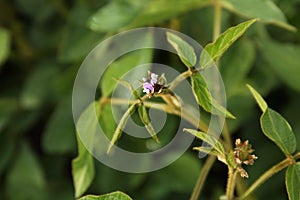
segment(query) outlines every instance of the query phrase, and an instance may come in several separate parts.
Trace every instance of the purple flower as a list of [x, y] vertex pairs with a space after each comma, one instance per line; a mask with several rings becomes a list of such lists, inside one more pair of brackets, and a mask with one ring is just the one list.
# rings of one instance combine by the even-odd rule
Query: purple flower
[[154, 93], [154, 89], [153, 85], [148, 82], [144, 82], [143, 85], [143, 92], [148, 93], [146, 94], [153, 93]]
[[154, 73], [151, 73], [149, 70], [148, 73], [148, 78], [144, 78], [142, 79], [143, 81], [143, 92], [147, 93], [148, 94], [153, 94], [154, 92], [154, 85], [157, 84], [158, 79], [158, 75]]

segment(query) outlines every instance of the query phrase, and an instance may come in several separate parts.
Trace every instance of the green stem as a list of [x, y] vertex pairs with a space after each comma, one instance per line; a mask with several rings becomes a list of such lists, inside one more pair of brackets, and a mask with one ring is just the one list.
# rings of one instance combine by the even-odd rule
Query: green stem
[[233, 200], [234, 198], [234, 193], [236, 181], [237, 171], [231, 167], [229, 165], [228, 168], [228, 177], [226, 191], [227, 200]]
[[181, 82], [186, 79], [186, 78], [191, 76], [192, 74], [193, 73], [189, 70], [187, 71], [186, 71], [182, 73], [173, 80], [170, 84], [168, 88], [172, 90]]
[[203, 187], [204, 183], [209, 172], [216, 159], [216, 157], [210, 154], [202, 168], [198, 178], [192, 194], [190, 198], [190, 200], [197, 200]]
[[248, 196], [262, 184], [271, 177], [283, 169], [292, 164], [294, 164], [296, 159], [300, 158], [300, 152], [299, 152], [292, 157], [288, 157], [282, 161], [272, 167], [259, 177], [248, 189], [239, 199], [240, 200], [246, 199]]
[[227, 151], [228, 153], [231, 148], [232, 150], [232, 141], [230, 135], [230, 134], [227, 123], [225, 120], [224, 125], [222, 133], [223, 137], [224, 137], [225, 147]]
[[215, 41], [219, 36], [221, 32], [221, 5], [219, 1], [217, 0], [215, 0], [214, 3], [214, 18], [213, 35], [213, 41]]

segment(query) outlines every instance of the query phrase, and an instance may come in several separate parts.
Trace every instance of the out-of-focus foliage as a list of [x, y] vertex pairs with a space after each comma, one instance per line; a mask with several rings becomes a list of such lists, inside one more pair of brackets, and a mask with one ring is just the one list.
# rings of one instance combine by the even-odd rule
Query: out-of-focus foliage
[[[158, 26], [174, 29], [190, 36], [204, 46], [212, 42], [213, 10], [208, 0], [123, 0], [98, 1], [94, 0], [61, 0], [13, 0], [0, 2], [0, 199], [63, 199], [74, 199], [74, 194], [80, 195], [83, 191], [75, 193], [71, 173], [71, 160], [79, 153], [79, 158], [85, 155], [81, 149], [77, 150], [75, 130], [71, 110], [71, 97], [73, 82], [80, 64], [91, 49], [104, 39], [120, 31], [143, 26]], [[283, 158], [283, 153], [260, 132], [258, 119], [259, 112], [251, 95], [244, 84], [250, 83], [265, 97], [269, 106], [281, 112], [288, 120], [293, 128], [298, 144], [300, 143], [299, 107], [300, 93], [299, 81], [300, 67], [300, 31], [294, 32], [295, 28], [300, 29], [300, 4], [298, 0], [254, 0], [225, 0], [221, 0], [223, 8], [222, 19], [222, 31], [250, 18], [262, 19], [250, 28], [223, 56], [220, 61], [220, 71], [226, 88], [228, 108], [237, 119], [229, 121], [229, 128], [233, 138], [238, 137], [249, 139], [253, 145], [259, 158], [254, 166], [247, 170], [250, 176], [246, 183], [250, 184], [266, 169]], [[118, 190], [125, 192], [134, 199], [188, 199], [201, 167], [202, 162], [194, 151], [190, 150], [170, 166], [155, 172], [144, 174], [130, 174], [113, 170], [95, 161], [95, 177], [86, 193], [103, 194]], [[267, 182], [254, 194], [260, 199], [270, 198], [275, 199], [285, 199], [284, 173], [278, 173], [271, 182]], [[216, 165], [207, 181], [203, 198], [212, 199], [223, 193], [224, 184], [220, 180], [226, 180], [227, 175], [223, 170], [222, 166]], [[177, 57], [157, 52], [151, 60], [181, 69], [185, 68]], [[109, 107], [103, 106], [102, 113], [105, 117], [99, 121], [109, 132], [113, 132], [116, 124], [110, 124], [112, 116], [103, 113], [111, 113]], [[293, 182], [298, 181], [292, 175], [299, 172], [299, 164], [288, 169], [288, 187], [292, 188], [290, 196], [295, 196]], [[175, 116], [163, 131], [166, 141], [173, 136], [168, 135], [177, 119]], [[129, 139], [125, 141], [135, 150], [139, 150], [139, 145]], [[127, 59], [120, 62], [135, 65], [136, 59]], [[80, 161], [73, 160], [80, 166]], [[147, 62], [151, 59], [144, 57]]]

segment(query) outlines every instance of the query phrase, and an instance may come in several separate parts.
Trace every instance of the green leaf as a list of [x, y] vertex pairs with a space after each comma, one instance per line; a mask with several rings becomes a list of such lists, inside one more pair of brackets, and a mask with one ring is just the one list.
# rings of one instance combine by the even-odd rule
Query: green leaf
[[212, 149], [216, 150], [219, 154], [220, 155], [225, 155], [225, 151], [223, 146], [218, 140], [215, 136], [211, 135], [208, 134], [203, 132], [190, 129], [185, 129], [183, 130], [193, 135], [207, 143], [212, 146]]
[[299, 200], [300, 198], [300, 189], [299, 191], [300, 185], [300, 162], [297, 162], [296, 164], [289, 166], [287, 170], [286, 171], [286, 175], [285, 179], [287, 192], [288, 194], [289, 200]]
[[127, 122], [127, 121], [131, 115], [132, 115], [136, 108], [136, 104], [132, 104], [127, 110], [124, 114], [120, 120], [120, 122], [119, 122], [117, 127], [113, 135], [112, 139], [108, 148], [107, 153], [110, 153], [111, 149], [117, 141], [121, 136], [123, 130]]
[[40, 107], [44, 102], [48, 102], [49, 101], [54, 100], [55, 96], [54, 87], [53, 88], [55, 78], [58, 73], [59, 73], [59, 68], [56, 66], [59, 65], [52, 60], [46, 60], [36, 66], [34, 70], [27, 78], [20, 95], [20, 100], [21, 106], [27, 109], [32, 109]]
[[130, 28], [148, 25], [151, 24], [160, 24], [166, 20], [170, 19], [174, 17], [190, 11], [198, 9], [207, 6], [211, 4], [211, 1], [207, 0], [187, 0], [183, 1], [173, 0], [147, 0], [147, 4], [144, 3], [143, 8], [144, 8], [142, 12], [140, 13], [139, 17], [135, 19], [131, 25], [129, 26]]
[[15, 143], [14, 137], [7, 133], [2, 133], [4, 134], [0, 134], [0, 176], [1, 176], [10, 162], [11, 160], [15, 159], [14, 155]]
[[[88, 25], [92, 30], [97, 31], [103, 31], [107, 32], [112, 31], [117, 31], [123, 27], [127, 26], [138, 14], [140, 9], [142, 5], [142, 1], [139, 1], [135, 3], [128, 1], [113, 1], [103, 7], [90, 18], [88, 22]], [[111, 14], [114, 13], [113, 15]]]
[[[110, 65], [109, 66], [103, 75], [100, 81], [100, 85], [102, 94], [103, 96], [107, 97], [112, 93], [118, 82], [114, 79], [119, 79], [125, 74], [135, 67], [140, 64], [147, 63], [151, 62], [152, 58], [152, 55], [153, 51], [148, 49], [143, 49], [145, 50], [140, 50], [136, 52], [132, 52], [123, 56], [114, 62]], [[146, 73], [149, 68], [145, 67], [143, 69]]]
[[80, 198], [79, 200], [132, 200], [128, 195], [122, 192], [116, 191], [111, 193], [98, 196], [94, 195], [88, 195]]
[[237, 25], [228, 29], [217, 38], [216, 41], [205, 46], [200, 55], [200, 67], [202, 68], [206, 68], [212, 65], [213, 61], [217, 61], [236, 40], [243, 35], [246, 30], [254, 23], [258, 20], [256, 19], [252, 19]]
[[192, 88], [195, 96], [200, 106], [201, 105], [206, 111], [210, 112], [211, 110], [211, 96], [206, 83], [204, 79], [200, 73], [198, 72], [196, 73], [195, 73], [191, 76]]
[[42, 138], [42, 143], [44, 150], [48, 153], [57, 153], [61, 154], [70, 152], [74, 152], [76, 144], [74, 123], [72, 115], [72, 101], [71, 96], [68, 95], [59, 103], [54, 112], [51, 116], [47, 123], [45, 131]]
[[92, 182], [93, 179], [95, 174], [94, 169], [94, 165], [93, 158], [87, 150], [80, 140], [81, 139], [77, 137], [78, 145], [78, 155], [76, 158], [72, 160], [72, 171], [73, 181], [75, 189], [75, 197], [77, 198], [83, 194], [88, 188]]
[[100, 125], [104, 132], [106, 136], [110, 139], [112, 139], [113, 135], [114, 132], [117, 126], [112, 112], [112, 105], [110, 104], [105, 104], [100, 106], [101, 108], [100, 112], [99, 121]]
[[159, 143], [159, 140], [153, 127], [151, 123], [145, 106], [144, 105], [140, 105], [138, 108], [138, 112], [141, 120], [145, 126], [145, 127], [153, 139], [154, 140], [158, 143]]
[[286, 19], [282, 11], [277, 7], [275, 3], [270, 0], [222, 0], [221, 2], [224, 7], [229, 10], [243, 16], [250, 18], [258, 18], [263, 22], [273, 24], [291, 31], [296, 31], [296, 28], [288, 24]]
[[140, 118], [144, 125], [148, 125], [150, 122], [147, 112], [146, 107], [143, 105], [142, 105], [138, 107], [138, 111]]
[[6, 126], [9, 122], [15, 112], [17, 111], [18, 107], [18, 103], [16, 99], [6, 98], [1, 98], [0, 101], [0, 111], [1, 109], [0, 116], [0, 136], [2, 132], [2, 131]]
[[[132, 0], [128, 0], [124, 1], [113, 1], [105, 6], [99, 9], [88, 21], [88, 25], [92, 30], [102, 32], [115, 32], [125, 28], [132, 28], [144, 26], [151, 24], [158, 24], [162, 23], [162, 22], [180, 14], [206, 6], [210, 4], [210, 0], [187, 0], [183, 1], [173, 0], [138, 0], [140, 1]], [[111, 15], [112, 12], [115, 15]]]
[[10, 40], [11, 40], [9, 32], [7, 30], [0, 28], [0, 68], [1, 70], [1, 66], [5, 61], [8, 57], [10, 52]]
[[62, 39], [59, 44], [60, 44], [60, 48], [58, 54], [58, 59], [63, 62], [71, 62], [78, 61], [82, 62], [84, 58], [99, 42], [105, 39], [106, 35], [93, 32], [86, 27], [86, 20], [91, 16], [93, 9], [90, 3], [81, 2], [79, 3], [75, 3], [75, 5], [68, 14], [69, 18], [69, 23], [64, 26]]
[[296, 90], [300, 91], [300, 78], [299, 80], [300, 69], [299, 65], [300, 61], [300, 46], [292, 44], [284, 43], [279, 43], [274, 41], [268, 40], [259, 40], [260, 51], [263, 57], [276, 73], [279, 78], [290, 87]]
[[212, 98], [207, 85], [204, 79], [200, 73], [199, 72], [195, 72], [191, 77], [192, 87], [194, 95], [199, 105], [203, 107], [207, 112], [211, 112], [213, 114], [221, 115], [225, 115], [230, 118], [235, 118], [234, 115], [233, 115], [223, 107], [220, 105], [213, 99]]
[[167, 32], [167, 39], [168, 41], [173, 47], [176, 51], [182, 62], [189, 68], [195, 66], [197, 60], [195, 52], [193, 47], [181, 38], [173, 33]]
[[[92, 145], [94, 138], [95, 130], [98, 125], [98, 120], [90, 118], [89, 113], [94, 111], [94, 109], [99, 112], [99, 105], [97, 102], [93, 102], [87, 107], [81, 115], [77, 123], [77, 127], [81, 128], [77, 131], [81, 131], [80, 136], [87, 135], [85, 136], [89, 138], [80, 138], [77, 133], [78, 151], [78, 156], [72, 160], [72, 170], [73, 182], [75, 189], [75, 197], [77, 198], [83, 194], [91, 184], [95, 174], [94, 163], [92, 155], [88, 151], [80, 139], [84, 139], [85, 145]], [[99, 113], [96, 114], [99, 115]]]
[[264, 112], [267, 110], [268, 106], [267, 104], [262, 97], [251, 85], [248, 84], [246, 85], [250, 91], [252, 95], [255, 99], [259, 106], [263, 113]]
[[27, 143], [23, 141], [23, 142], [19, 148], [19, 150], [12, 166], [8, 169], [6, 187], [8, 196], [6, 197], [9, 199], [21, 200], [24, 199], [44, 199], [46, 194], [46, 182], [45, 175], [43, 169], [34, 153]]
[[261, 127], [264, 134], [270, 139], [287, 155], [294, 153], [296, 149], [296, 141], [295, 136], [290, 125], [289, 124], [280, 114], [273, 110], [269, 108], [267, 108], [265, 112], [263, 114], [260, 119]]

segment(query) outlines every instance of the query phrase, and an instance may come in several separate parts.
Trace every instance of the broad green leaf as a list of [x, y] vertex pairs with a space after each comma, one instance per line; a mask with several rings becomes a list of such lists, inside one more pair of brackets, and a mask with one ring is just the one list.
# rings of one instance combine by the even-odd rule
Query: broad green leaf
[[[144, 26], [151, 24], [158, 24], [175, 16], [182, 14], [191, 10], [193, 10], [209, 5], [211, 2], [208, 0], [187, 0], [183, 1], [173, 0], [138, 0], [140, 1], [132, 0], [128, 0], [124, 1], [113, 1], [105, 6], [101, 8], [88, 20], [88, 25], [92, 30], [102, 32], [111, 32], [119, 31], [125, 28], [132, 28]], [[116, 13], [112, 16], [111, 13]]]
[[[78, 156], [72, 160], [72, 170], [73, 182], [75, 189], [75, 197], [77, 198], [83, 194], [87, 189], [90, 185], [93, 179], [95, 174], [93, 158], [84, 145], [88, 145], [93, 145], [95, 130], [98, 125], [98, 120], [90, 118], [89, 113], [94, 111], [95, 108], [97, 112], [100, 110], [98, 102], [93, 102], [85, 109], [78, 120], [77, 125], [78, 131], [81, 131], [77, 134], [78, 150]], [[83, 138], [85, 143], [83, 144], [81, 139], [78, 134], [82, 137], [84, 135], [89, 138]], [[99, 113], [96, 114], [99, 115]]]
[[274, 41], [268, 40], [258, 40], [260, 49], [262, 55], [272, 68], [280, 79], [289, 86], [294, 89], [300, 91], [300, 78], [299, 80], [300, 69], [299, 65], [300, 61], [300, 46], [292, 44], [284, 43], [279, 43]]
[[273, 24], [291, 31], [295, 31], [297, 29], [296, 28], [288, 24], [286, 19], [283, 13], [276, 5], [273, 1], [269, 0], [222, 0], [221, 2], [224, 7], [229, 10], [243, 16], [250, 18], [258, 18], [263, 22]]
[[132, 115], [136, 108], [136, 104], [132, 104], [127, 110], [124, 114], [120, 120], [116, 129], [110, 142], [110, 144], [108, 148], [107, 153], [110, 153], [111, 149], [117, 141], [121, 136], [123, 130], [127, 122], [127, 121], [131, 115]]
[[[114, 62], [110, 65], [109, 66], [103, 75], [100, 81], [100, 84], [102, 95], [106, 97], [110, 95], [113, 91], [118, 82], [116, 79], [119, 79], [125, 74], [140, 64], [149, 63], [152, 59], [152, 55], [153, 51], [148, 49], [143, 49], [145, 50], [140, 50], [136, 52], [132, 52], [123, 56]], [[149, 68], [145, 67], [145, 74]]]
[[176, 16], [189, 12], [189, 11], [198, 9], [207, 6], [211, 4], [211, 1], [207, 0], [187, 0], [183, 1], [173, 0], [147, 0], [147, 4], [148, 5], [144, 4], [144, 8], [137, 19], [135, 19], [129, 27], [131, 28], [139, 26], [143, 26], [151, 24], [157, 24]]
[[10, 40], [11, 40], [9, 32], [7, 30], [0, 28], [0, 68], [1, 70], [1, 66], [5, 60], [6, 60], [9, 55], [10, 51]]
[[210, 135], [208, 134], [203, 132], [190, 129], [185, 129], [183, 130], [193, 135], [202, 140], [210, 145], [211, 145], [212, 149], [216, 150], [219, 154], [220, 155], [224, 155], [225, 153], [225, 151], [223, 145], [217, 140], [219, 139], [212, 135]]
[[204, 79], [201, 74], [197, 72], [198, 73], [194, 73], [191, 77], [192, 88], [194, 93], [195, 98], [196, 96], [197, 101], [205, 110], [210, 112], [211, 110], [211, 95], [208, 89], [208, 87]]
[[[134, 3], [133, 1], [112, 1], [112, 2], [108, 4], [103, 7], [90, 18], [88, 22], [88, 25], [92, 30], [97, 31], [103, 31], [107, 32], [112, 31], [116, 31], [126, 26], [138, 15], [139, 11], [143, 5], [141, 0]], [[111, 14], [114, 13], [113, 15]]]
[[80, 2], [75, 5], [68, 14], [69, 18], [69, 23], [64, 26], [62, 39], [60, 43], [60, 48], [58, 54], [58, 59], [63, 62], [67, 62], [82, 61], [85, 56], [101, 41], [105, 39], [108, 35], [96, 33], [90, 30], [86, 26], [86, 20], [91, 16], [93, 9], [91, 3]]
[[246, 85], [250, 91], [252, 95], [255, 99], [257, 103], [262, 111], [263, 112], [265, 112], [267, 110], [268, 106], [267, 104], [262, 97], [253, 87], [248, 84]]
[[20, 103], [22, 107], [28, 109], [32, 109], [36, 108], [40, 106], [44, 103], [49, 101], [54, 100], [55, 96], [53, 84], [56, 76], [59, 72], [59, 68], [56, 66], [59, 65], [52, 60], [47, 60], [37, 65], [36, 66], [34, 70], [27, 78], [20, 95]]
[[138, 112], [141, 120], [145, 126], [145, 127], [153, 139], [158, 143], [159, 143], [159, 140], [153, 127], [151, 123], [145, 106], [144, 105], [140, 105], [138, 108]]
[[167, 39], [169, 43], [173, 46], [182, 62], [189, 68], [195, 66], [197, 60], [195, 52], [193, 47], [181, 38], [178, 36], [170, 32], [167, 32]]
[[0, 135], [0, 176], [1, 176], [12, 159], [15, 159], [14, 155], [15, 143], [14, 137], [10, 134], [5, 133], [1, 134]]
[[17, 111], [18, 107], [18, 103], [16, 99], [6, 98], [1, 98], [0, 101], [0, 111], [1, 109], [0, 116], [0, 136], [2, 133], [2, 131], [9, 122], [15, 112]]
[[286, 175], [285, 179], [286, 187], [289, 199], [290, 200], [299, 200], [300, 198], [300, 189], [299, 191], [300, 185], [300, 162], [297, 162], [296, 164], [289, 166], [287, 170], [286, 171]]
[[82, 195], [88, 188], [92, 182], [93, 179], [95, 174], [94, 169], [94, 164], [92, 155], [87, 151], [85, 147], [80, 140], [81, 139], [77, 137], [78, 145], [78, 156], [74, 159], [72, 161], [72, 170], [73, 182], [75, 189], [75, 196], [76, 198]]
[[122, 192], [116, 191], [118, 192], [114, 192], [98, 196], [94, 195], [88, 195], [80, 198], [79, 200], [132, 200], [128, 195]]
[[296, 149], [296, 141], [295, 136], [290, 125], [289, 124], [280, 114], [273, 110], [269, 108], [267, 108], [265, 112], [263, 114], [260, 119], [261, 127], [264, 134], [270, 139], [287, 155], [294, 153]]
[[61, 44], [61, 47], [58, 52], [58, 57], [59, 61], [69, 63], [67, 62], [82, 61], [87, 54], [98, 44], [103, 40], [105, 39], [105, 35], [100, 35], [96, 33], [89, 30], [87, 30], [82, 27], [79, 28], [76, 26], [65, 30]]
[[38, 158], [29, 146], [26, 141], [20, 141], [22, 142], [20, 147], [12, 164], [12, 165], [8, 170], [6, 178], [7, 178], [6, 184], [7, 198], [10, 199], [20, 200], [27, 199], [44, 199], [46, 194], [46, 182], [45, 175], [43, 169], [38, 160]]
[[112, 139], [113, 135], [114, 132], [117, 126], [112, 112], [112, 105], [110, 104], [105, 104], [100, 106], [101, 108], [99, 116], [99, 123], [105, 134], [109, 139]]
[[226, 117], [233, 118], [235, 118], [232, 114], [223, 107], [216, 102], [211, 96], [210, 91], [209, 93], [208, 87], [204, 79], [200, 73], [198, 71], [191, 76], [191, 80], [193, 92], [196, 99], [199, 105], [203, 107], [207, 112], [211, 112], [213, 114], [222, 115], [226, 115]]
[[56, 153], [61, 154], [70, 152], [74, 152], [76, 144], [74, 123], [72, 115], [71, 96], [66, 96], [57, 106], [54, 112], [51, 116], [47, 123], [45, 131], [42, 138], [42, 145], [44, 150], [49, 153]]
[[216, 41], [205, 46], [200, 55], [200, 67], [202, 68], [206, 68], [212, 65], [215, 60], [216, 62], [236, 40], [243, 35], [246, 30], [254, 23], [258, 20], [256, 19], [252, 19], [237, 25], [228, 29], [217, 38]]

